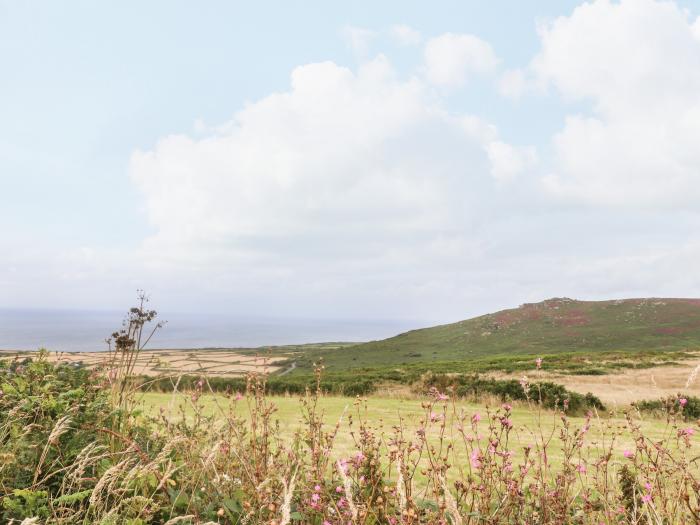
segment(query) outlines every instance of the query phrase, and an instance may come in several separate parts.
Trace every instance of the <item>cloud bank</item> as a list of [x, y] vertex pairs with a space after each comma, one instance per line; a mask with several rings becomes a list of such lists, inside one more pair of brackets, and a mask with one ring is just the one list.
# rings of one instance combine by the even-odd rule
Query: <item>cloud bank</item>
[[[698, 206], [700, 191], [700, 20], [674, 3], [648, 0], [595, 1], [537, 26], [538, 48], [522, 63], [515, 63], [480, 35], [455, 33], [432, 34], [401, 24], [382, 28], [340, 27], [356, 65], [348, 67], [336, 60], [307, 63], [292, 69], [286, 88], [263, 95], [213, 124], [197, 120], [193, 133], [163, 136], [150, 148], [132, 153], [128, 169], [152, 229], [132, 257], [93, 248], [58, 254], [0, 255], [0, 262], [15, 292], [21, 291], [20, 269], [41, 258], [52, 261], [52, 271], [35, 282], [101, 283], [100, 294], [132, 282], [184, 305], [212, 302], [217, 308], [256, 313], [340, 317], [412, 317], [433, 321], [448, 320], [554, 295], [594, 298], [657, 295], [700, 296], [700, 279], [694, 270], [700, 253]], [[554, 107], [555, 122], [545, 137], [511, 132], [528, 127], [522, 108]], [[393, 62], [391, 49], [404, 59]], [[489, 106], [501, 109], [489, 118]]]

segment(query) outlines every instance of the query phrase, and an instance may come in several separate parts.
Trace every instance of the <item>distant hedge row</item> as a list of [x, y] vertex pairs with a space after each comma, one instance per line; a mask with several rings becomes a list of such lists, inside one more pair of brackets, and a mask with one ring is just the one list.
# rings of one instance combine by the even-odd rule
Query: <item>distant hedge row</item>
[[432, 387], [442, 391], [452, 391], [456, 396], [478, 400], [485, 396], [496, 396], [503, 401], [514, 400], [524, 401], [529, 400], [540, 403], [546, 408], [555, 408], [564, 409], [568, 412], [577, 413], [592, 409], [604, 410], [605, 406], [599, 398], [591, 393], [583, 394], [567, 390], [563, 385], [550, 382], [540, 382], [529, 384], [524, 384], [516, 380], [499, 380], [491, 378], [485, 378], [478, 375], [454, 375], [427, 373], [421, 379], [417, 387], [421, 390], [426, 391]]
[[[326, 394], [347, 396], [368, 395], [376, 389], [376, 382], [371, 379], [355, 378], [356, 377], [344, 378], [329, 377], [321, 379], [320, 388]], [[316, 388], [316, 376], [308, 375], [303, 376], [279, 377], [269, 377], [266, 382], [266, 393], [274, 395], [303, 394], [306, 390]], [[180, 376], [179, 380], [164, 378], [151, 379], [147, 381], [147, 388], [152, 391], [163, 392], [172, 392], [174, 386], [177, 381], [178, 389], [186, 391], [195, 389], [201, 377], [192, 375]], [[208, 388], [215, 392], [242, 392], [246, 390], [247, 383], [245, 378], [217, 377], [208, 377], [207, 382]]]
[[[666, 415], [679, 415], [685, 420], [695, 420], [700, 419], [700, 397], [685, 395], [680, 393], [675, 396], [671, 396], [664, 398], [653, 400], [643, 400], [632, 404], [640, 411]], [[684, 400], [682, 405], [680, 400]]]
[[[593, 408], [602, 410], [606, 408], [599, 398], [589, 393], [584, 395], [569, 391], [562, 385], [549, 382], [535, 383], [528, 386], [527, 392], [517, 380], [499, 380], [473, 375], [454, 375], [427, 373], [412, 384], [414, 390], [425, 393], [432, 387], [451, 392], [458, 397], [477, 400], [486, 395], [496, 396], [504, 401], [515, 400], [530, 400], [541, 403], [546, 408], [565, 408], [570, 412], [579, 412]], [[373, 393], [384, 379], [373, 377], [363, 377], [336, 375], [328, 375], [321, 379], [320, 388], [324, 394], [350, 396], [367, 395]], [[294, 395], [303, 394], [306, 390], [315, 388], [316, 378], [311, 375], [297, 375], [299, 376], [269, 377], [266, 383], [266, 393], [276, 395]], [[205, 386], [215, 392], [241, 392], [246, 390], [246, 378], [209, 377]], [[175, 379], [160, 378], [148, 380], [148, 389], [152, 391], [171, 392], [175, 384]], [[186, 391], [196, 388], [201, 377], [192, 375], [187, 375], [179, 378], [177, 383], [178, 389]]]

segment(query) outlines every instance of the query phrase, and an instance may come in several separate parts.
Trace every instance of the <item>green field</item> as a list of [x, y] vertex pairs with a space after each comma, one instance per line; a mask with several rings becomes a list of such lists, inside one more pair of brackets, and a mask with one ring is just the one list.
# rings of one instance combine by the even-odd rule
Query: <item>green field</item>
[[[328, 431], [340, 421], [340, 428], [332, 451], [338, 459], [356, 448], [351, 430], [357, 430], [359, 421], [363, 420], [371, 427], [390, 436], [394, 427], [402, 425], [413, 433], [426, 417], [426, 409], [421, 406], [427, 399], [370, 397], [359, 402], [351, 398], [324, 396], [319, 402]], [[554, 465], [558, 465], [562, 458], [561, 449], [556, 446], [557, 436], [562, 424], [560, 413], [546, 410], [540, 411], [523, 403], [517, 404], [512, 409], [513, 431], [511, 435], [515, 442], [511, 448], [520, 452], [527, 445], [533, 446], [545, 436], [553, 436], [554, 445], [549, 456]], [[612, 461], [625, 462], [621, 452], [627, 449], [634, 449], [634, 440], [627, 430], [624, 413], [611, 413], [594, 417], [588, 437], [590, 446], [587, 450], [593, 455], [599, 454], [604, 447], [610, 444], [604, 440], [616, 433], [620, 434], [612, 446], [615, 454]], [[494, 414], [501, 407], [501, 403], [494, 400], [491, 404], [476, 404], [459, 401], [447, 403], [447, 438], [456, 444], [455, 459], [458, 463], [468, 464], [468, 454], [458, 445], [461, 440], [456, 427], [457, 415], [463, 412], [469, 416], [478, 413], [483, 417], [481, 425], [488, 425], [488, 413]], [[299, 397], [291, 396], [269, 396], [276, 409], [273, 419], [279, 423], [280, 435], [289, 440], [304, 424]], [[163, 410], [167, 417], [180, 418], [182, 413], [192, 415], [194, 411], [190, 396], [153, 393], [143, 394], [142, 402], [145, 412], [155, 415]], [[246, 400], [234, 402], [220, 395], [204, 395], [197, 402], [214, 422], [229, 417], [232, 408], [237, 415], [247, 417], [249, 410]], [[657, 442], [674, 432], [664, 420], [635, 414], [635, 419], [646, 437]], [[567, 420], [576, 428], [583, 427], [586, 421], [585, 417], [571, 417]], [[432, 425], [430, 432], [432, 442], [437, 442], [439, 425]]]

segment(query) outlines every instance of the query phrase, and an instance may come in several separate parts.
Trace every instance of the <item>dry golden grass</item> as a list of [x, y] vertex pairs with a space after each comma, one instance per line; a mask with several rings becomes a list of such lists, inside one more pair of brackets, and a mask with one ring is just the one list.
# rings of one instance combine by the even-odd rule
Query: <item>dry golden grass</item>
[[[281, 369], [280, 362], [284, 361], [286, 357], [257, 356], [234, 351], [204, 349], [200, 350], [145, 350], [139, 353], [133, 372], [138, 375], [155, 376], [166, 374], [178, 374], [182, 373], [205, 374], [210, 376], [231, 377], [243, 376], [251, 372], [262, 372], [273, 373]], [[95, 367], [102, 363], [107, 356], [107, 352], [62, 352], [49, 354], [48, 359], [53, 362], [82, 362], [89, 367]], [[0, 357], [7, 358], [32, 356], [35, 352], [20, 352], [0, 351]]]
[[[550, 381], [564, 385], [567, 389], [584, 394], [590, 392], [596, 395], [606, 404], [624, 406], [643, 399], [655, 399], [681, 393], [700, 396], [700, 378], [694, 378], [700, 371], [700, 359], [690, 359], [677, 364], [640, 369], [629, 368], [599, 376], [583, 375], [571, 375], [553, 372], [535, 371], [526, 374], [531, 381]], [[493, 377], [519, 379], [524, 375], [520, 374], [498, 374]]]

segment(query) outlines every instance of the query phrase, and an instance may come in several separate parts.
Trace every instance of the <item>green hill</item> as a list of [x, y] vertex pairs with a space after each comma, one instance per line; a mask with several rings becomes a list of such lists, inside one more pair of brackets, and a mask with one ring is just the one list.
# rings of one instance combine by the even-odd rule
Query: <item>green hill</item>
[[598, 354], [600, 358], [613, 359], [618, 355], [624, 357], [633, 353], [638, 356], [700, 349], [700, 299], [633, 299], [602, 301], [581, 301], [564, 298], [554, 298], [537, 303], [524, 304], [517, 308], [505, 310], [450, 324], [410, 331], [388, 339], [355, 345], [336, 350], [307, 352], [298, 361], [300, 371], [309, 369], [312, 363], [323, 357], [327, 370], [342, 371], [354, 368], [381, 367], [416, 367], [449, 369], [451, 363], [463, 363], [500, 360], [536, 355], [560, 355], [560, 361], [571, 354], [583, 353], [589, 363]]

